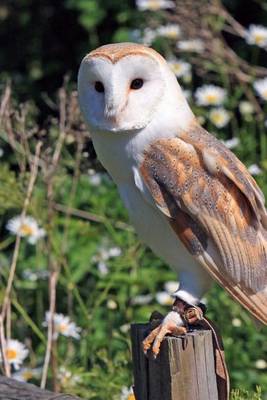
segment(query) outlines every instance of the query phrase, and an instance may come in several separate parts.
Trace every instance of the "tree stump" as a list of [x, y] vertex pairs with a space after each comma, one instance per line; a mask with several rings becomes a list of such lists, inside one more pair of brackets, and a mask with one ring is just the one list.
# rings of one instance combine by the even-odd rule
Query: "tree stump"
[[25, 383], [12, 379], [0, 376], [0, 400], [61, 400], [82, 400], [80, 398], [66, 394], [54, 393], [50, 391], [40, 389], [40, 388], [32, 384]]
[[133, 361], [134, 371], [134, 389], [136, 400], [219, 400], [216, 378], [213, 344], [211, 331], [205, 330], [196, 330], [188, 333], [184, 336], [176, 337], [166, 337], [162, 344], [160, 352], [156, 360], [144, 355], [142, 348], [142, 341], [148, 333], [150, 324], [134, 324], [131, 328]]

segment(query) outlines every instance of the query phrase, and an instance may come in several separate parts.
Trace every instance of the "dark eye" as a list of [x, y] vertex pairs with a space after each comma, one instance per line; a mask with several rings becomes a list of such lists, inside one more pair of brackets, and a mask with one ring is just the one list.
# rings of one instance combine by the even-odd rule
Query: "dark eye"
[[104, 91], [104, 87], [102, 83], [103, 82], [97, 81], [95, 83], [95, 90], [100, 93], [103, 93]]
[[143, 82], [144, 83], [142, 79], [138, 78], [136, 79], [134, 79], [131, 83], [131, 84], [130, 88], [135, 90], [139, 89], [143, 86]]

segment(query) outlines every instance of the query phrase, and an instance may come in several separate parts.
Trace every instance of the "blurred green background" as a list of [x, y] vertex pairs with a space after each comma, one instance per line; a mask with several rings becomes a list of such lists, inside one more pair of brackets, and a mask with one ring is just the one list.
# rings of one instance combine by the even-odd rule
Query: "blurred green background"
[[[225, 141], [236, 139], [233, 150], [251, 170], [263, 191], [267, 195], [267, 178], [266, 99], [254, 90], [253, 83], [266, 77], [266, 47], [249, 44], [242, 36], [242, 27], [246, 30], [252, 24], [267, 26], [267, 2], [259, 0], [191, 1], [175, 1], [175, 9], [141, 10], [134, 1], [104, 0], [28, 0], [12, 1], [2, 0], [0, 6], [0, 84], [2, 95], [0, 111], [0, 219], [1, 227], [0, 256], [1, 300], [4, 296], [14, 251], [15, 237], [7, 227], [8, 221], [21, 213], [26, 195], [36, 143], [42, 141], [38, 173], [27, 214], [33, 217], [47, 234], [33, 245], [28, 242], [27, 235], [22, 237], [6, 325], [6, 336], [23, 342], [30, 352], [21, 368], [26, 368], [34, 383], [39, 382], [47, 344], [43, 322], [52, 300], [48, 282], [54, 272], [58, 273], [56, 312], [69, 316], [81, 329], [81, 337], [76, 340], [61, 332], [53, 342], [52, 364], [48, 374], [48, 386], [77, 394], [86, 399], [132, 399], [126, 389], [132, 385], [129, 331], [129, 323], [146, 321], [154, 309], [167, 313], [169, 298], [166, 283], [177, 279], [171, 270], [140, 243], [129, 223], [115, 187], [97, 160], [86, 128], [83, 123], [77, 106], [76, 77], [81, 59], [90, 50], [105, 43], [123, 41], [144, 41], [145, 36], [152, 33], [151, 45], [169, 59], [177, 58], [191, 65], [190, 77], [178, 79], [188, 93], [190, 102], [200, 121], [209, 131]], [[242, 391], [232, 399], [267, 399], [267, 329], [257, 329], [248, 314], [215, 285], [207, 297], [208, 314], [220, 327], [224, 340], [232, 387]], [[220, 128], [211, 117], [212, 108], [196, 104], [196, 89], [206, 84], [214, 84], [225, 89], [227, 93], [224, 106], [230, 121]], [[206, 49], [200, 53], [177, 51], [176, 41], [201, 38]], [[158, 29], [171, 23], [179, 25], [182, 33], [179, 39], [156, 33]], [[252, 394], [259, 385], [263, 394]], [[250, 111], [241, 108], [244, 103], [251, 106]], [[55, 163], [55, 148], [59, 156]], [[231, 50], [236, 56], [231, 58]]]

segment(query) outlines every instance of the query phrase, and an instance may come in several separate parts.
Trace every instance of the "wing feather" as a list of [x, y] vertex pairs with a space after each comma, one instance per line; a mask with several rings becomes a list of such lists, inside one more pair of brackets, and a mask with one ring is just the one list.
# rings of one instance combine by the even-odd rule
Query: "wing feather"
[[235, 155], [231, 152], [217, 139], [202, 128], [197, 125], [197, 128], [191, 130], [190, 134], [183, 133], [181, 137], [186, 143], [193, 144], [201, 156], [207, 169], [214, 174], [224, 173], [227, 178], [234, 183], [245, 196], [249, 202], [255, 214], [255, 217], [260, 220], [266, 230], [267, 228], [267, 212], [265, 208], [265, 199], [263, 194], [253, 177], [251, 176], [246, 168]]
[[264, 196], [241, 162], [225, 147], [218, 141], [199, 127], [199, 132], [184, 133], [175, 138], [157, 140], [145, 151], [144, 158], [139, 171], [156, 204], [168, 219], [172, 227], [180, 239], [189, 251], [231, 295], [241, 303], [258, 319], [267, 325], [267, 250], [266, 211], [264, 205]]

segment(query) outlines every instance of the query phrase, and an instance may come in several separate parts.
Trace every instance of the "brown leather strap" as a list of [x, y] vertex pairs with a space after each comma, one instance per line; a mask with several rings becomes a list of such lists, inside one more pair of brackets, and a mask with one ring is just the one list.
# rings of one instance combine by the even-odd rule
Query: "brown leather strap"
[[213, 343], [215, 364], [215, 368], [217, 384], [219, 400], [229, 400], [230, 392], [230, 383], [228, 371], [225, 359], [224, 350], [223, 345], [222, 338], [217, 328], [214, 323], [207, 318], [203, 316], [202, 310], [198, 307], [189, 306], [185, 308], [183, 315], [184, 320], [188, 323], [189, 327], [192, 326], [195, 328], [203, 328], [212, 332]]

